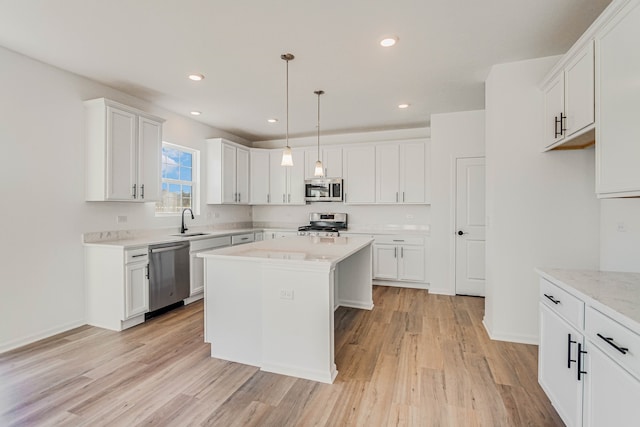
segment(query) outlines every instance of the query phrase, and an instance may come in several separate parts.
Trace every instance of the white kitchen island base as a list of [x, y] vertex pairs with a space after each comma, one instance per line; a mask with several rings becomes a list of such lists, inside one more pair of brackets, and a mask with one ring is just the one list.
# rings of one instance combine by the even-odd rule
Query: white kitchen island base
[[372, 239], [363, 237], [322, 238], [302, 236], [260, 242], [206, 252], [198, 255], [205, 259], [205, 341], [211, 344], [211, 357], [257, 366], [266, 371], [328, 383], [332, 383], [337, 374], [334, 358], [334, 310], [339, 306], [372, 309]]

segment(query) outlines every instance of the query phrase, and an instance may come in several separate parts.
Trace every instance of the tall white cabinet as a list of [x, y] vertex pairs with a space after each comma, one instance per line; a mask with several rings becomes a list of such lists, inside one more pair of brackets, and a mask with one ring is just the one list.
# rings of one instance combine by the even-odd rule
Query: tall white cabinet
[[596, 63], [597, 77], [597, 96], [598, 100], [596, 138], [596, 191], [600, 198], [640, 196], [640, 91], [638, 83], [640, 72], [640, 57], [637, 53], [640, 36], [640, 2], [636, 0], [629, 2], [596, 36], [597, 59]]
[[351, 204], [366, 204], [375, 203], [376, 161], [376, 151], [374, 145], [364, 144], [344, 147], [343, 151], [344, 169], [344, 203]]
[[113, 201], [146, 202], [157, 201], [160, 195], [162, 132], [163, 119], [105, 98], [84, 101], [85, 114], [86, 170], [86, 201]]
[[426, 143], [422, 141], [411, 142], [376, 145], [376, 203], [409, 204], [424, 204], [427, 200], [427, 174]]

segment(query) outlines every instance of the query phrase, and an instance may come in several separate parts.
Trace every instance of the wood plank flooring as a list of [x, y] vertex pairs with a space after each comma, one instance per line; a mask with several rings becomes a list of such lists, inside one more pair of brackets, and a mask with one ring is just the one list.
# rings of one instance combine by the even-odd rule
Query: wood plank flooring
[[210, 346], [203, 342], [203, 302], [184, 307], [120, 333], [85, 326], [0, 355], [0, 425], [19, 426], [187, 426], [191, 425], [238, 426], [562, 426], [562, 422], [537, 383], [537, 346], [490, 341], [482, 325], [484, 300], [479, 298], [439, 296], [420, 290], [375, 286], [373, 311], [340, 308], [335, 314], [337, 379], [332, 385], [261, 372], [256, 368], [210, 358]]

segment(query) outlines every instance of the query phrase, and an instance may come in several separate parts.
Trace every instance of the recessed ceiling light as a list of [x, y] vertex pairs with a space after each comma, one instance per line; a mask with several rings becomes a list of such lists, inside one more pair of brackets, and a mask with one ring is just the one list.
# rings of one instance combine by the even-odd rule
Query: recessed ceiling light
[[274, 123], [278, 122], [278, 119], [274, 118], [271, 118], [267, 120], [270, 123]]
[[196, 116], [202, 115], [201, 114], [201, 112], [199, 111], [191, 111], [190, 114]]
[[204, 75], [196, 73], [193, 73], [188, 76], [189, 79], [195, 81], [200, 81], [204, 79]]
[[390, 47], [395, 45], [399, 39], [396, 37], [386, 37], [380, 41], [380, 45], [384, 47]]
[[409, 107], [410, 105], [411, 104], [403, 103], [401, 104], [399, 104], [398, 107], [400, 109], [405, 109]]

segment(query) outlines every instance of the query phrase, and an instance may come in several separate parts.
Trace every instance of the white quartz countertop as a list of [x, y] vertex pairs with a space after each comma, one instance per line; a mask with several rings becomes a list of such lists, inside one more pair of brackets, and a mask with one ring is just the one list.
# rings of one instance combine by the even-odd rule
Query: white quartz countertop
[[228, 247], [202, 252], [197, 255], [203, 258], [231, 258], [257, 262], [311, 263], [316, 264], [320, 263], [328, 265], [334, 265], [373, 242], [372, 238], [360, 236], [326, 237], [298, 236], [286, 237], [286, 238], [267, 240], [236, 246]]
[[85, 246], [101, 246], [129, 248], [139, 247], [148, 245], [189, 240], [198, 240], [222, 236], [229, 236], [248, 233], [256, 231], [262, 231], [262, 229], [247, 228], [245, 229], [207, 230], [201, 235], [188, 236], [192, 231], [188, 231], [185, 236], [177, 235], [180, 233], [161, 233], [138, 236], [130, 238], [107, 240], [101, 240], [93, 242], [85, 242]]
[[638, 332], [640, 332], [640, 273], [633, 273], [581, 270], [549, 269], [535, 269], [541, 276], [581, 299], [590, 305]]

